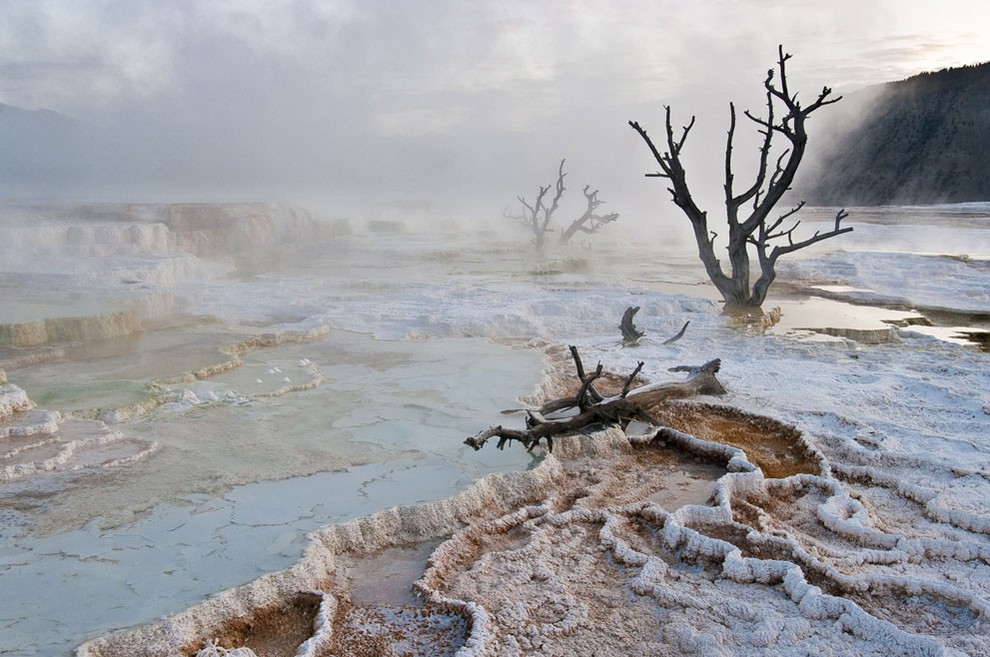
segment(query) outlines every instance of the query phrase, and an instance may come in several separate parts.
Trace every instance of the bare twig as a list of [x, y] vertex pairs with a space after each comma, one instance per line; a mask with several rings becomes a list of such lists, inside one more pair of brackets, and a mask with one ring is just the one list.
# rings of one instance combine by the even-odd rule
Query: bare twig
[[644, 365], [644, 361], [639, 361], [637, 366], [633, 372], [629, 376], [626, 381], [622, 391], [620, 395], [622, 398], [626, 397], [633, 382], [636, 377], [642, 369]]

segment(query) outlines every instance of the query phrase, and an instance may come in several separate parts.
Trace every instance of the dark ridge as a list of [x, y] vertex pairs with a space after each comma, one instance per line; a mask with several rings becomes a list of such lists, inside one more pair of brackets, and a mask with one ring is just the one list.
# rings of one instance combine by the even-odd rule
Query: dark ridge
[[990, 200], [990, 62], [981, 64], [920, 74], [904, 80], [871, 87], [847, 96], [836, 108], [831, 121], [824, 121], [810, 137], [807, 166], [796, 186], [800, 196], [815, 205], [865, 206], [894, 204], [919, 205], [981, 201]]

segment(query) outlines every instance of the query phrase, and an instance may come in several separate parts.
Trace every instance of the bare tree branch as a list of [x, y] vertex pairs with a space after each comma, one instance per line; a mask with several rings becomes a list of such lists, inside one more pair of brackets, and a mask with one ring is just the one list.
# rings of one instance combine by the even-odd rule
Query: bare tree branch
[[637, 366], [633, 372], [628, 376], [621, 393], [620, 394], [620, 398], [625, 398], [628, 394], [631, 386], [633, 382], [644, 366], [645, 363], [643, 361], [639, 361]]
[[544, 224], [544, 229], [549, 222], [557, 208], [565, 190], [564, 183], [564, 178], [566, 174], [564, 170], [565, 159], [562, 159], [558, 169], [558, 175], [555, 187], [556, 187], [555, 194], [550, 206], [547, 211], [545, 216], [546, 220]]
[[517, 199], [526, 211], [517, 215], [503, 214], [509, 218], [518, 221], [534, 235], [534, 245], [538, 250], [542, 250], [552, 217], [558, 206], [565, 189], [563, 179], [566, 175], [563, 170], [565, 160], [561, 160], [555, 187], [555, 194], [548, 207], [544, 200], [550, 189], [550, 185], [540, 186], [535, 201], [531, 204], [522, 196], [518, 194]]
[[611, 213], [603, 215], [595, 214], [595, 210], [606, 202], [598, 200], [598, 190], [589, 191], [591, 185], [585, 185], [583, 192], [586, 199], [586, 208], [583, 214], [572, 222], [568, 228], [561, 234], [561, 243], [567, 243], [578, 232], [589, 234], [594, 234], [604, 225], [615, 221], [619, 218], [619, 213]]

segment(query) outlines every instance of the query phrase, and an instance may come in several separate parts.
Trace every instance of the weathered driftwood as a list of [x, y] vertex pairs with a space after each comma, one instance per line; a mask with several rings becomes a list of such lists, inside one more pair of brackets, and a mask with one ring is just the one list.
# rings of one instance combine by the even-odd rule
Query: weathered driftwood
[[714, 359], [700, 366], [676, 366], [669, 371], [688, 372], [687, 380], [649, 384], [633, 388], [632, 384], [644, 365], [641, 361], [626, 380], [621, 393], [605, 397], [595, 389], [594, 382], [604, 374], [601, 362], [591, 374], [586, 373], [576, 347], [571, 345], [570, 349], [581, 385], [575, 396], [551, 400], [538, 409], [527, 409], [526, 429], [516, 429], [494, 426], [468, 438], [463, 442], [479, 451], [490, 438], [498, 438], [497, 448], [502, 449], [510, 441], [518, 441], [529, 451], [545, 440], [548, 450], [553, 451], [553, 436], [580, 431], [593, 425], [618, 423], [623, 426], [636, 418], [655, 424], [648, 414], [648, 409], [661, 401], [705, 394], [720, 395], [726, 391], [715, 376], [720, 368], [720, 359]]
[[685, 323], [677, 334], [663, 342], [664, 345], [668, 345], [680, 339], [685, 333], [691, 321], [686, 321]]
[[[625, 311], [619, 326], [623, 339], [623, 346], [629, 346], [636, 345], [645, 333], [637, 328], [633, 322], [634, 315], [640, 310], [640, 306], [630, 306]], [[687, 321], [677, 334], [666, 340], [661, 344], [669, 345], [683, 337], [691, 321]]]
[[633, 323], [633, 319], [636, 313], [640, 310], [640, 306], [629, 306], [624, 313], [619, 326], [623, 339], [624, 345], [632, 345], [637, 343], [639, 339], [643, 337], [645, 333], [637, 329]]

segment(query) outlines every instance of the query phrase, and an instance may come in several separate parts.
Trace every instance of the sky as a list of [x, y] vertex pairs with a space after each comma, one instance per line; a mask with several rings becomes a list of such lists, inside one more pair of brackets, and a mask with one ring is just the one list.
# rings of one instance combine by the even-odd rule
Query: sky
[[0, 102], [31, 110], [45, 108], [71, 116], [98, 138], [88, 142], [82, 159], [92, 167], [91, 183], [130, 197], [183, 196], [311, 200], [383, 213], [399, 209], [499, 216], [518, 194], [533, 196], [538, 185], [553, 182], [559, 161], [566, 157], [569, 189], [598, 188], [610, 211], [643, 212], [667, 194], [641, 174], [654, 170], [647, 151], [626, 123], [632, 119], [661, 132], [664, 104], [673, 108], [676, 123], [699, 117], [688, 147], [700, 179], [720, 168], [729, 100], [744, 108], [762, 108], [761, 84], [780, 43], [795, 57], [788, 63], [790, 85], [812, 98], [827, 84], [839, 94], [924, 71], [990, 61], [990, 4], [982, 0], [736, 0], [471, 0], [219, 0], [0, 0]]

